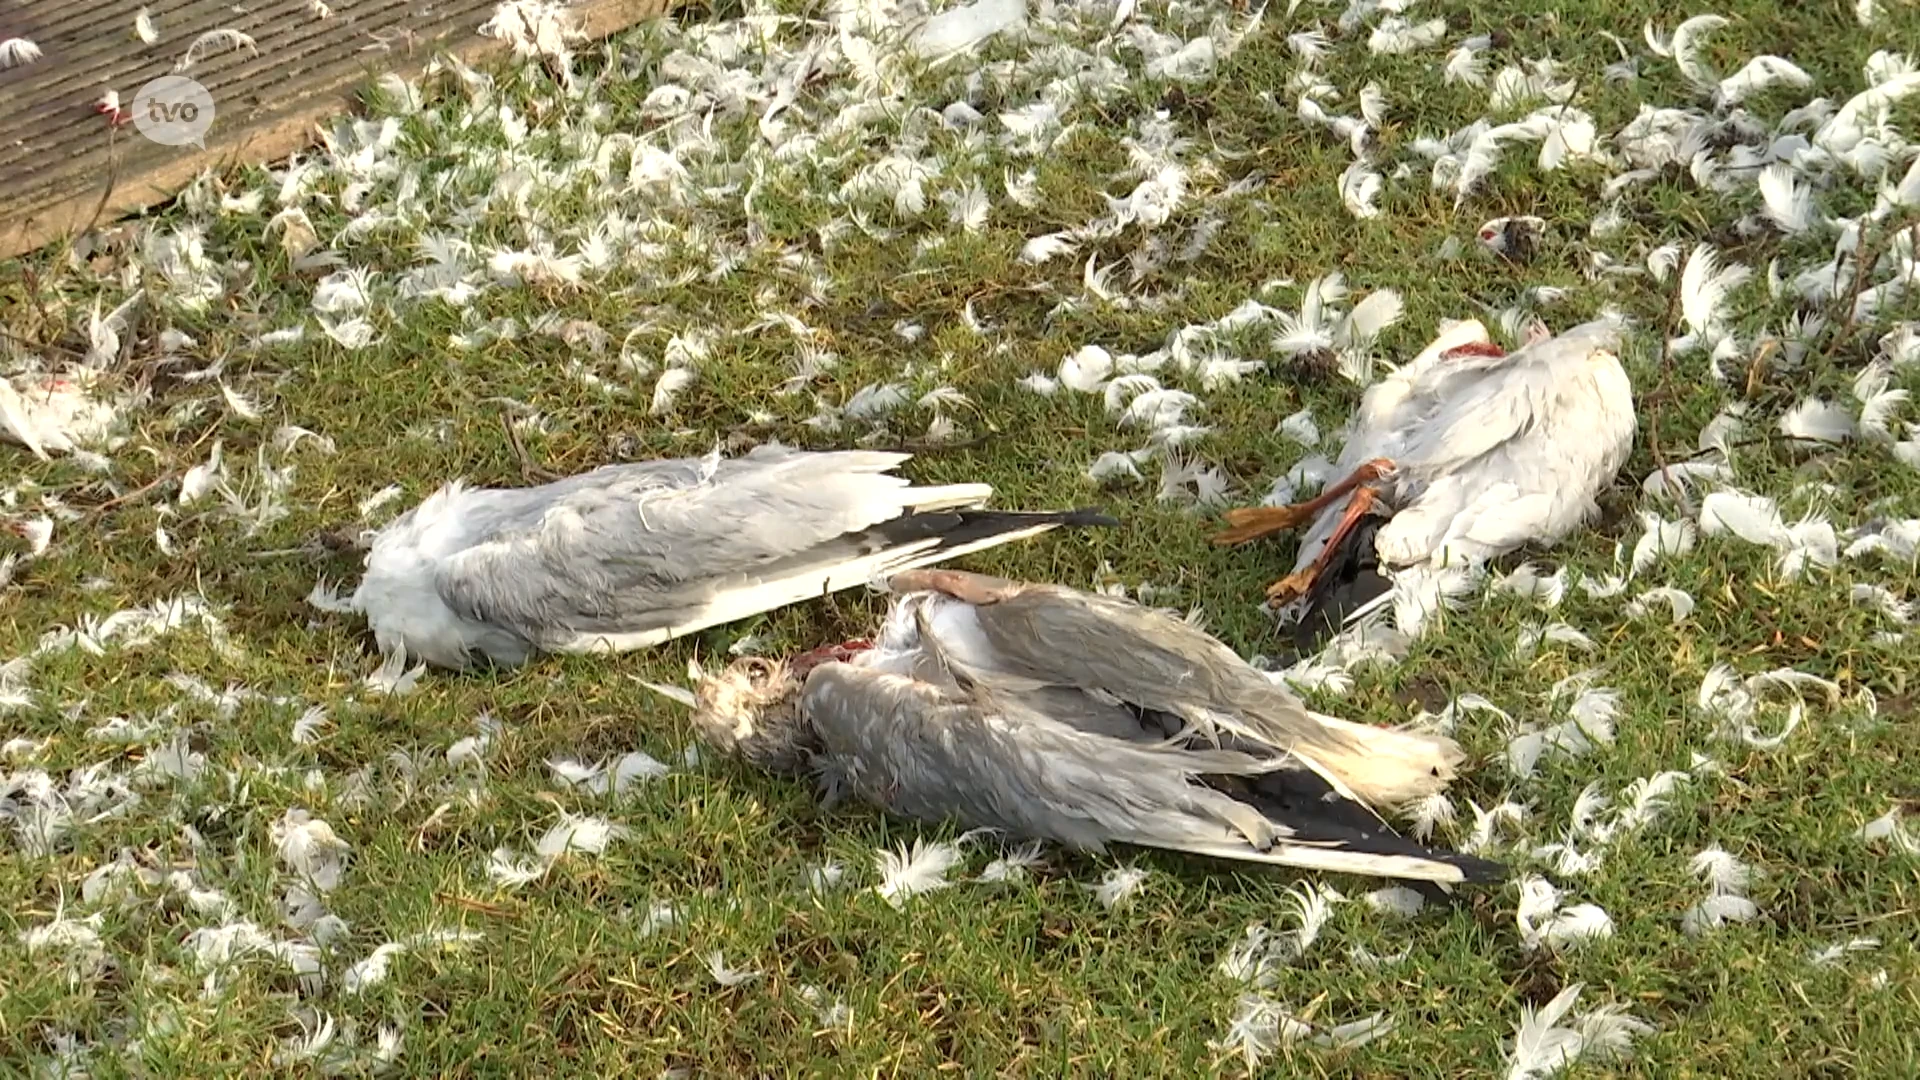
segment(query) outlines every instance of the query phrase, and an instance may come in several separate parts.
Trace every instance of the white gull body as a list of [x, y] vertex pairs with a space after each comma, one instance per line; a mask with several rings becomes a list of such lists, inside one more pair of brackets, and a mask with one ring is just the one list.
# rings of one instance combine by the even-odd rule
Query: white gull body
[[349, 604], [365, 615], [383, 654], [399, 650], [440, 667], [459, 670], [480, 663], [515, 667], [538, 652], [607, 653], [650, 647], [703, 629], [1069, 525], [1113, 523], [1092, 513], [1019, 513], [979, 510], [993, 489], [978, 483], [918, 487], [889, 472], [911, 455], [868, 451], [809, 452], [768, 444], [737, 458], [671, 459], [604, 467], [537, 487], [489, 490], [450, 483], [379, 531], [366, 557], [366, 572]]
[[1484, 563], [1531, 543], [1551, 546], [1596, 514], [1598, 497], [1631, 455], [1637, 424], [1631, 382], [1618, 358], [1620, 326], [1603, 318], [1502, 354], [1479, 321], [1451, 323], [1427, 349], [1365, 393], [1334, 471], [1339, 479], [1317, 498], [1293, 507], [1232, 510], [1222, 542], [1237, 543], [1307, 523], [1293, 573], [1268, 592], [1275, 601], [1292, 601], [1331, 584], [1319, 579], [1367, 518], [1377, 518], [1372, 551], [1382, 567]]

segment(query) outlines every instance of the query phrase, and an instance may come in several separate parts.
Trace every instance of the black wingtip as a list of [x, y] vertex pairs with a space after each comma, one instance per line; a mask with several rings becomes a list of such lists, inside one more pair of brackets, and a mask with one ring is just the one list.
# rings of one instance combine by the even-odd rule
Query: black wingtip
[[[1456, 868], [1462, 873], [1462, 884], [1497, 884], [1507, 879], [1511, 871], [1506, 865], [1465, 853], [1433, 848], [1398, 833], [1365, 807], [1339, 795], [1323, 777], [1311, 770], [1288, 768], [1250, 777], [1202, 777], [1210, 786], [1254, 806], [1268, 816], [1294, 827], [1300, 840], [1339, 843], [1349, 850], [1373, 855], [1418, 858]], [[1434, 887], [1422, 888], [1408, 881], [1431, 900], [1443, 895]]]
[[1057, 516], [1061, 525], [1068, 527], [1101, 528], [1117, 528], [1123, 525], [1119, 519], [1107, 514], [1097, 507], [1085, 507], [1063, 512]]
[[1294, 630], [1294, 646], [1303, 656], [1315, 653], [1357, 613], [1391, 590], [1392, 584], [1380, 569], [1375, 549], [1375, 535], [1387, 518], [1375, 516], [1364, 519], [1338, 546], [1307, 596], [1305, 610]]
[[878, 525], [861, 534], [869, 545], [903, 545], [927, 538], [938, 539], [937, 551], [956, 549], [996, 536], [1015, 533], [1038, 526], [1077, 528], [1118, 527], [1121, 522], [1096, 508], [1081, 508], [1065, 511], [938, 510], [909, 514]]
[[1434, 851], [1431, 857], [1460, 869], [1463, 875], [1463, 883], [1475, 885], [1501, 885], [1511, 878], [1511, 868], [1506, 864], [1466, 853]]
[[1461, 882], [1444, 885], [1428, 880], [1407, 880], [1395, 879], [1395, 883], [1415, 891], [1430, 903], [1446, 907], [1453, 907], [1460, 899], [1452, 890], [1461, 886], [1498, 886], [1511, 879], [1512, 869], [1505, 864], [1458, 852], [1431, 852], [1428, 857], [1459, 869], [1463, 875]]

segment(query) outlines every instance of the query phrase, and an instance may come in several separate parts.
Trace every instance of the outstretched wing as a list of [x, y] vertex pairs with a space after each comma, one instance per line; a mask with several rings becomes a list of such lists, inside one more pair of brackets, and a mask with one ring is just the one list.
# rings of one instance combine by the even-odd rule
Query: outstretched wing
[[[763, 447], [742, 458], [611, 466], [541, 488], [472, 494], [493, 498], [497, 523], [484, 540], [444, 560], [435, 585], [447, 604], [466, 618], [515, 626], [545, 648], [567, 648], [577, 639], [604, 639], [608, 648], [634, 647], [640, 638], [699, 620], [702, 611], [739, 618], [800, 598], [788, 592], [756, 598], [752, 590], [828, 559], [832, 567], [887, 546], [894, 538], [858, 539], [863, 531], [915, 511], [977, 505], [992, 493], [985, 483], [920, 488], [887, 471], [909, 458], [907, 454], [858, 451], [815, 453]], [[793, 586], [817, 594], [826, 582]]]
[[860, 796], [903, 816], [926, 821], [953, 819], [972, 827], [993, 827], [1017, 836], [1050, 839], [1091, 851], [1118, 842], [1252, 862], [1456, 883], [1488, 873], [1479, 861], [1421, 849], [1384, 830], [1372, 835], [1336, 827], [1337, 838], [1316, 838], [1309, 818], [1281, 820], [1203, 781], [1205, 775], [1254, 784], [1284, 768], [1281, 761], [1223, 750], [1195, 751], [1143, 745], [1087, 733], [1015, 698], [983, 693], [955, 693], [909, 677], [836, 662], [813, 670], [802, 693], [801, 710], [821, 737], [830, 763]]

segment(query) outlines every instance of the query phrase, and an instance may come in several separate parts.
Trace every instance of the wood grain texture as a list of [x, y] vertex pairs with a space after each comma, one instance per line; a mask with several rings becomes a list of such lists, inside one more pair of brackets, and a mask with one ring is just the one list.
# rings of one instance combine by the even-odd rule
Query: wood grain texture
[[[148, 46], [134, 32], [135, 0], [0, 0], [0, 40], [21, 36], [37, 43], [45, 54], [36, 62], [0, 71], [0, 259], [9, 259], [170, 198], [205, 169], [275, 161], [317, 140], [320, 123], [350, 108], [359, 88], [386, 71], [414, 77], [437, 52], [471, 61], [508, 50], [505, 44], [477, 33], [493, 12], [496, 0], [330, 0], [331, 16], [322, 18], [308, 0], [148, 0], [160, 39]], [[215, 103], [215, 119], [202, 147], [172, 147], [149, 142], [130, 124], [115, 128], [94, 108], [104, 91], [116, 90], [125, 109], [143, 84], [170, 72], [200, 34], [227, 28], [252, 36], [258, 49], [200, 49], [183, 74], [205, 85]], [[582, 30], [596, 40], [668, 11], [678, 0], [587, 0], [572, 7]]]

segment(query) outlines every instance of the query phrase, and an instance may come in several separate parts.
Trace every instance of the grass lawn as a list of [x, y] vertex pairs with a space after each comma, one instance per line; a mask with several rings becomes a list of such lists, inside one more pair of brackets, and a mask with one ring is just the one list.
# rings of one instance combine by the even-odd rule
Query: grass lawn
[[[365, 113], [296, 164], [210, 177], [112, 242], [0, 266], [6, 369], [59, 369], [93, 352], [126, 405], [118, 443], [96, 457], [5, 452], [12, 577], [1, 594], [0, 828], [0, 1072], [99, 1077], [379, 1072], [435, 1076], [1079, 1075], [1230, 1073], [1387, 1077], [1505, 1076], [1523, 1014], [1584, 983], [1563, 1028], [1616, 1009], [1630, 1054], [1588, 1048], [1577, 1075], [1899, 1077], [1920, 1072], [1919, 831], [1875, 820], [1920, 797], [1912, 554], [1863, 552], [1851, 528], [1920, 516], [1920, 433], [1895, 397], [1887, 437], [1805, 442], [1814, 397], [1857, 426], [1856, 378], [1920, 304], [1911, 294], [1854, 318], [1855, 298], [1912, 267], [1920, 208], [1894, 206], [1862, 232], [1880, 264], [1796, 305], [1795, 277], [1832, 258], [1838, 229], [1900, 183], [1917, 148], [1890, 141], [1883, 178], [1841, 162], [1814, 174], [1812, 227], [1794, 234], [1766, 220], [1752, 170], [1730, 160], [1816, 96], [1838, 106], [1897, 69], [1870, 57], [1920, 42], [1920, 9], [1886, 0], [1868, 27], [1843, 3], [1731, 6], [1696, 54], [1721, 77], [1763, 52], [1793, 57], [1812, 83], [1759, 90], [1704, 148], [1722, 173], [1675, 163], [1614, 193], [1623, 133], [1644, 105], [1726, 117], [1640, 34], [1698, 13], [1650, 3], [1423, 2], [1402, 13], [1274, 2], [1257, 23], [1224, 5], [1146, 2], [1118, 34], [1106, 2], [1036, 8], [1030, 25], [930, 69], [885, 47], [917, 9], [858, 13], [785, 0], [645, 26], [558, 64], [533, 60], [370, 88]], [[1010, 509], [1103, 505], [1124, 529], [1048, 537], [966, 560], [968, 568], [1135, 594], [1203, 616], [1237, 650], [1289, 662], [1290, 641], [1257, 606], [1263, 585], [1291, 569], [1292, 541], [1224, 551], [1208, 543], [1216, 506], [1257, 502], [1303, 458], [1330, 457], [1361, 388], [1328, 353], [1280, 348], [1276, 322], [1220, 321], [1250, 300], [1298, 315], [1313, 281], [1337, 272], [1356, 301], [1394, 289], [1405, 311], [1344, 365], [1409, 358], [1446, 318], [1478, 317], [1512, 345], [1532, 312], [1557, 332], [1611, 307], [1636, 320], [1624, 357], [1640, 397], [1640, 439], [1597, 524], [1532, 562], [1566, 586], [1543, 599], [1489, 582], [1431, 624], [1402, 659], [1311, 680], [1315, 708], [1384, 725], [1448, 707], [1473, 758], [1438, 838], [1512, 861], [1517, 882], [1404, 918], [1366, 899], [1381, 882], [1254, 872], [1128, 849], [1097, 859], [1054, 850], [1022, 877], [980, 883], [1000, 844], [970, 839], [947, 888], [888, 902], [876, 853], [959, 835], [818, 802], [805, 787], [690, 754], [687, 716], [639, 680], [684, 681], [687, 660], [857, 637], [882, 603], [854, 592], [624, 658], [549, 658], [507, 675], [426, 675], [383, 695], [363, 622], [308, 603], [316, 583], [352, 586], [358, 557], [314, 538], [377, 526], [455, 475], [479, 484], [758, 442], [928, 447], [904, 469], [918, 481], [987, 480]], [[1484, 117], [1513, 122], [1550, 105], [1591, 118], [1601, 152], [1543, 169], [1538, 142], [1517, 142], [1458, 203], [1421, 150]], [[1677, 536], [1716, 487], [1774, 499], [1773, 547], [1709, 529], [1610, 589], [1649, 527]], [[1700, 243], [1753, 274], [1727, 297], [1722, 379], [1685, 334], [1680, 268]], [[1678, 499], [1642, 490], [1642, 477], [1695, 456], [1710, 421], [1743, 406], [1723, 476]], [[1542, 939], [1519, 880], [1535, 875], [1608, 916], [1612, 933]], [[1377, 215], [1350, 213], [1340, 185], [1355, 155], [1345, 130], [1301, 118], [1303, 92], [1331, 118], [1369, 114]], [[606, 762], [638, 750], [665, 766], [616, 793], [567, 783], [550, 761]], [[563, 824], [618, 827], [525, 882], [503, 872]], [[1742, 678], [1790, 668], [1825, 682], [1755, 688], [1751, 716], [1701, 694], [1716, 664]], [[1143, 381], [1035, 388], [1102, 363], [1090, 346], [1180, 392], [1127, 412]], [[1514, 214], [1545, 221], [1530, 260], [1501, 259], [1475, 241], [1482, 221]], [[1716, 844], [1753, 871], [1712, 905], [1694, 856]], [[1442, 75], [1450, 49], [1483, 34], [1484, 86]], [[1572, 745], [1516, 769], [1510, 742], [1551, 726]], [[1269, 963], [1223, 964], [1257, 924], [1271, 931]], [[1044, 261], [1028, 242], [1119, 214]], [[1445, 28], [1401, 54], [1371, 50], [1432, 20]], [[1129, 867], [1146, 875], [1112, 905], [1096, 887]], [[1331, 38], [1310, 64], [1287, 37], [1318, 28]], [[1393, 1026], [1368, 1042], [1340, 1026], [1379, 1014]], [[1894, 126], [1920, 126], [1919, 95], [1891, 107]], [[1884, 389], [1920, 389], [1913, 352]], [[1563, 725], [1579, 688], [1589, 736]], [[1795, 311], [1826, 317], [1796, 344]]]

